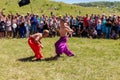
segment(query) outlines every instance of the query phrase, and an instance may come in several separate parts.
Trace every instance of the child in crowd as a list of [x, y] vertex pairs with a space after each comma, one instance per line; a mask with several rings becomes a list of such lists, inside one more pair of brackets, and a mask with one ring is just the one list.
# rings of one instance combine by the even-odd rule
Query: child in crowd
[[67, 36], [68, 33], [71, 34], [73, 33], [73, 31], [63, 19], [61, 19], [60, 22], [60, 29], [59, 27], [60, 38], [55, 44], [56, 55], [57, 53], [56, 57], [60, 57], [61, 54], [64, 53], [68, 56], [70, 57], [75, 55], [68, 49], [66, 42], [67, 44], [68, 34]]
[[113, 39], [117, 39], [117, 35], [113, 29], [112, 31], [111, 38]]
[[101, 38], [102, 26], [102, 21], [99, 19], [97, 23], [97, 37], [100, 38]]
[[42, 33], [36, 33], [32, 35], [31, 34], [28, 40], [28, 43], [32, 50], [34, 51], [36, 58], [37, 62], [39, 59], [40, 61], [42, 57], [43, 57], [41, 53], [41, 48], [43, 48], [43, 45], [41, 43], [41, 39], [47, 37], [49, 35], [49, 31], [48, 30], [44, 30], [42, 35]]
[[94, 28], [93, 30], [92, 37], [95, 38], [97, 37], [97, 32]]

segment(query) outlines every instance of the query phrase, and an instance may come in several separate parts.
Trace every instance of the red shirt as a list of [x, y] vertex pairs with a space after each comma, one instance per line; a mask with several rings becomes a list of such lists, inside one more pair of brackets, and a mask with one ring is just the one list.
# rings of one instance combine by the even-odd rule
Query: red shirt
[[89, 25], [89, 18], [87, 17], [84, 18], [85, 27], [88, 27]]

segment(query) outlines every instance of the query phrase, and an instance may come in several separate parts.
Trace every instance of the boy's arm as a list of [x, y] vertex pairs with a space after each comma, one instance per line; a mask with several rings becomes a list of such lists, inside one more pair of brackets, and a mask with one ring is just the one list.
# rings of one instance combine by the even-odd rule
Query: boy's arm
[[45, 47], [41, 44], [40, 43], [42, 49], [43, 48]]
[[66, 27], [67, 32], [73, 33], [73, 31], [66, 22], [65, 24], [64, 22], [65, 29]]
[[33, 35], [33, 37], [36, 36], [38, 36], [34, 38], [34, 39], [37, 43], [41, 41], [40, 40], [42, 36], [43, 35], [41, 35], [38, 33], [37, 33]]
[[41, 47], [42, 49], [44, 47], [40, 41], [38, 43]]
[[74, 32], [70, 27], [66, 27], [67, 32], [73, 33]]

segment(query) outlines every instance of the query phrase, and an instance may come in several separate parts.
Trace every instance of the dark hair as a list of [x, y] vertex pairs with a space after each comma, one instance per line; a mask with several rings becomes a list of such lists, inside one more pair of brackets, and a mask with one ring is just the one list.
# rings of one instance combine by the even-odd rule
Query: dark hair
[[65, 20], [63, 19], [61, 19], [59, 20], [65, 22]]

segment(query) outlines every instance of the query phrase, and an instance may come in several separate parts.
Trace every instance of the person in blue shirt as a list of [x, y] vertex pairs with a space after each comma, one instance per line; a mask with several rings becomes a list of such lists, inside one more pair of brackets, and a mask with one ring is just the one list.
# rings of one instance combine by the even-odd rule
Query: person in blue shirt
[[31, 20], [30, 18], [31, 26], [31, 34], [33, 34], [37, 32], [37, 20], [36, 15], [32, 15]]

